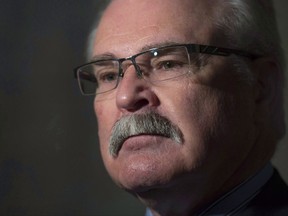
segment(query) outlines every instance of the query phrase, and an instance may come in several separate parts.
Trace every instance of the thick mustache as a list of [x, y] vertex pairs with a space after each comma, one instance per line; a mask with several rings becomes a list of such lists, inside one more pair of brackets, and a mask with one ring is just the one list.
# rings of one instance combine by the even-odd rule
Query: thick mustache
[[166, 118], [157, 113], [149, 111], [151, 112], [139, 114], [134, 114], [129, 116], [125, 116], [118, 120], [113, 127], [112, 130], [111, 137], [110, 135], [109, 150], [110, 154], [114, 157], [116, 157], [118, 153], [121, 148], [124, 141], [129, 137], [144, 134], [150, 134], [163, 136], [171, 139], [180, 144], [183, 142], [183, 137], [182, 133], [179, 128]]

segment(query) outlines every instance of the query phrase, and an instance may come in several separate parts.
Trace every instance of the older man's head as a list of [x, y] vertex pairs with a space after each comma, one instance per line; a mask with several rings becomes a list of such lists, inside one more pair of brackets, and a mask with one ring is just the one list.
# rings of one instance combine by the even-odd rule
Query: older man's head
[[[232, 188], [262, 167], [270, 160], [277, 142], [284, 134], [282, 98], [283, 78], [281, 55], [273, 17], [267, 16], [267, 11], [271, 9], [269, 3], [259, 5], [259, 1], [207, 0], [114, 0], [109, 5], [102, 17], [93, 38], [92, 55], [93, 60], [100, 60], [95, 64], [86, 66], [93, 74], [82, 73], [82, 78], [96, 79], [97, 85], [94, 106], [98, 121], [101, 153], [106, 167], [113, 180], [121, 187], [138, 196], [147, 206], [168, 212], [170, 206], [174, 213], [192, 212], [197, 208], [206, 204]], [[182, 200], [175, 206], [175, 200]]]

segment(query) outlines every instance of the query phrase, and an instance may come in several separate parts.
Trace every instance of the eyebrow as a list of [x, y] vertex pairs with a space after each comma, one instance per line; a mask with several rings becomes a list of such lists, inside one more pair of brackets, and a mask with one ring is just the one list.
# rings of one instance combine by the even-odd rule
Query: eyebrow
[[[154, 48], [164, 47], [167, 46], [181, 44], [179, 43], [170, 41], [166, 41], [164, 42], [156, 43], [152, 43], [144, 46], [137, 52], [139, 53], [144, 52]], [[90, 61], [106, 60], [111, 59], [117, 59], [117, 58], [114, 54], [110, 52], [108, 52], [98, 55], [94, 55], [91, 59]], [[134, 55], [137, 54], [136, 52]]]
[[104, 53], [99, 55], [95, 55], [89, 60], [92, 61], [105, 60], [112, 59], [116, 59], [116, 57], [113, 53], [107, 52], [108, 53]]
[[180, 44], [180, 43], [169, 41], [164, 41], [166, 42], [155, 43], [149, 44], [142, 47], [139, 51], [140, 52], [148, 51], [149, 50], [154, 48], [158, 48], [167, 46]]

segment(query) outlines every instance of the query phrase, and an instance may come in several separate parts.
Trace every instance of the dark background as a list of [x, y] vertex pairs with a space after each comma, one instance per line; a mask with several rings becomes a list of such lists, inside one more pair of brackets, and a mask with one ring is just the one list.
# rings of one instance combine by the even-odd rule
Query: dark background
[[[144, 209], [135, 198], [115, 187], [103, 167], [98, 148], [96, 120], [93, 111], [93, 98], [81, 96], [76, 81], [73, 77], [73, 68], [85, 62], [85, 53], [86, 39], [92, 23], [103, 1], [91, 0], [80, 1], [74, 0], [51, 0], [47, 1], [25, 0], [0, 0], [0, 215], [120, 215], [144, 215]], [[284, 48], [288, 49], [287, 15], [288, 1], [282, 0], [275, 0], [278, 20]], [[288, 181], [287, 135], [279, 146], [273, 161], [279, 169], [283, 176]], [[285, 93], [287, 98], [287, 87]], [[286, 100], [286, 111], [288, 106]]]

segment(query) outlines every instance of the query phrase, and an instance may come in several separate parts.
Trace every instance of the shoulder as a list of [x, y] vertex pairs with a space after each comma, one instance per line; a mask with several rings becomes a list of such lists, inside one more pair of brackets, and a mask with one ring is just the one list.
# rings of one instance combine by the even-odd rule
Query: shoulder
[[272, 216], [270, 215], [277, 216], [288, 215], [288, 187], [287, 185], [281, 177], [276, 169], [275, 168], [273, 176], [270, 179], [262, 188], [258, 195], [257, 195], [250, 201], [248, 205], [245, 209], [241, 214], [242, 215], [259, 215], [263, 216], [267, 215]]

